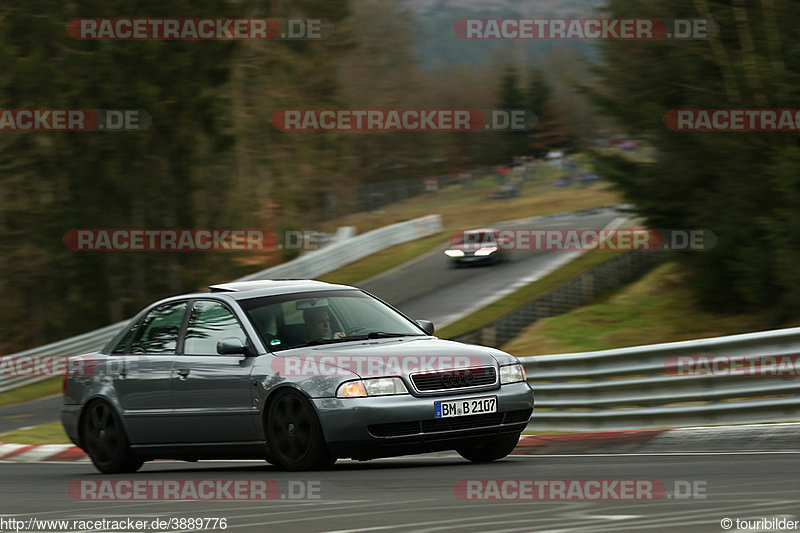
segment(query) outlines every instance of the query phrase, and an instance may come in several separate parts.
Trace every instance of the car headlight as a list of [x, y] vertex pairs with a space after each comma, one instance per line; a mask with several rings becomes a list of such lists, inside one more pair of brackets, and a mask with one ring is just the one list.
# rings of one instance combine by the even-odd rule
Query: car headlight
[[367, 396], [365, 388], [363, 382], [359, 381], [350, 381], [342, 384], [339, 388], [337, 392], [337, 397], [365, 397]]
[[497, 247], [485, 247], [478, 249], [475, 253], [476, 256], [487, 256], [497, 251]]
[[465, 256], [464, 251], [457, 249], [449, 249], [444, 252], [447, 256], [452, 257], [461, 257]]
[[520, 363], [500, 367], [500, 383], [505, 384], [526, 381], [526, 373], [521, 363]]
[[404, 394], [408, 394], [408, 390], [402, 380], [396, 376], [391, 378], [378, 378], [347, 382], [342, 384], [337, 391], [337, 397], [344, 398], [393, 395]]

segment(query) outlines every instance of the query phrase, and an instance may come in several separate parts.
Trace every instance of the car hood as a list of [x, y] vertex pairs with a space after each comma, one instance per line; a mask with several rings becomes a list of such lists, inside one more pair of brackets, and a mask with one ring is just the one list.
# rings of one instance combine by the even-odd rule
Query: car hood
[[504, 365], [517, 362], [516, 358], [504, 352], [491, 348], [438, 339], [434, 337], [406, 337], [393, 339], [380, 339], [332, 344], [294, 349], [280, 353], [276, 359], [283, 359], [282, 363], [287, 370], [293, 369], [311, 374], [317, 372], [321, 375], [331, 375], [329, 370], [334, 368], [343, 374], [355, 374], [362, 378], [395, 375], [408, 375], [414, 373], [444, 371], [463, 368]]

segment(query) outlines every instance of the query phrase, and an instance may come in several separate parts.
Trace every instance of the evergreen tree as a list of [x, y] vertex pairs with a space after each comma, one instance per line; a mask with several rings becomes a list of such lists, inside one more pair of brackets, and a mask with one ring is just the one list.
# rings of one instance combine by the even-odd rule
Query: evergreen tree
[[795, 132], [675, 132], [664, 127], [663, 116], [672, 109], [728, 109], [797, 108], [797, 88], [800, 84], [800, 45], [795, 22], [800, 15], [800, 4], [793, 0], [731, 4], [728, 0], [639, 0], [634, 7], [629, 1], [610, 0], [609, 17], [629, 16], [635, 6], [637, 16], [672, 18], [676, 15], [713, 20], [719, 25], [720, 36], [701, 40], [666, 40], [647, 42], [603, 42], [604, 65], [599, 72], [604, 79], [605, 90], [594, 94], [595, 101], [633, 135], [646, 137], [656, 150], [656, 161], [640, 164], [621, 156], [597, 155], [598, 162], [605, 176], [615, 181], [651, 227], [713, 230], [718, 240], [710, 251], [680, 254], [679, 259], [690, 267], [695, 293], [704, 304], [717, 309], [762, 311], [778, 321], [797, 315], [800, 305], [800, 136]]

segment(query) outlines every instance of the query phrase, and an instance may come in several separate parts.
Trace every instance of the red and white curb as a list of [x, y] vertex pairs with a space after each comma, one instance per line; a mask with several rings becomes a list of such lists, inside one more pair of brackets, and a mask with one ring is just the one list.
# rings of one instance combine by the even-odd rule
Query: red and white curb
[[[800, 451], [800, 423], [784, 423], [780, 424], [760, 424], [729, 426], [649, 429], [541, 435], [523, 435], [512, 454], [519, 455], [581, 454], [592, 453], [651, 453], [747, 451]], [[84, 451], [73, 445], [32, 445], [0, 443], [0, 461], [19, 462], [85, 462], [90, 461]]]
[[779, 423], [775, 424], [753, 424], [726, 426], [668, 428], [544, 435], [524, 435], [513, 453], [519, 455], [614, 453], [692, 453], [741, 452], [800, 451], [800, 423]]
[[65, 462], [88, 461], [88, 458], [84, 451], [76, 446], [63, 444], [39, 445], [32, 445], [5, 443], [0, 443], [0, 461], [23, 462]]
[[[642, 445], [654, 439], [670, 429], [657, 429], [655, 430], [635, 430], [560, 434], [533, 436], [523, 435], [516, 449], [512, 453], [516, 455], [579, 453], [601, 448], [616, 447], [626, 447]], [[65, 462], [90, 461], [84, 451], [73, 445], [32, 445], [0, 443], [0, 461], [23, 462]]]
[[601, 448], [642, 446], [656, 439], [672, 429], [664, 429], [626, 430], [599, 432], [589, 432], [562, 434], [540, 435], [523, 435], [513, 453], [517, 455], [528, 454], [551, 454], [578, 453]]
[[[628, 431], [594, 432], [533, 436], [522, 436], [513, 454], [541, 454], [578, 453], [600, 447], [616, 445], [629, 445], [637, 443], [646, 443], [667, 430], [632, 430]], [[88, 457], [84, 451], [73, 445], [32, 445], [5, 443], [0, 443], [0, 461], [19, 462], [68, 462], [89, 461]]]

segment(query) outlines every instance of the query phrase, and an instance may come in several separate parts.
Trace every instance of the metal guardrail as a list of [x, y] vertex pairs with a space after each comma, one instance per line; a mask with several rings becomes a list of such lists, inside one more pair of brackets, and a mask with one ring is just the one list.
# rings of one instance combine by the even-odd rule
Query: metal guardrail
[[539, 319], [565, 313], [587, 303], [611, 290], [636, 279], [664, 260], [664, 254], [652, 252], [638, 252], [632, 251], [613, 258], [590, 269], [530, 302], [478, 329], [453, 338], [457, 341], [498, 347], [510, 341], [525, 329]]
[[[674, 356], [765, 356], [800, 355], [800, 328], [781, 330], [585, 353], [521, 357], [535, 392], [535, 407], [528, 431], [589, 431], [656, 427], [775, 422], [800, 419], [800, 381], [795, 377], [711, 376], [677, 375], [667, 367], [668, 358]], [[629, 252], [595, 267], [520, 308], [475, 331], [459, 336], [455, 340], [498, 347], [513, 339], [526, 327], [540, 318], [561, 314], [579, 306], [622, 284], [637, 278], [665, 258], [661, 253]]]
[[[441, 215], [430, 215], [384, 227], [354, 237], [352, 228], [340, 228], [332, 243], [320, 249], [309, 252], [289, 262], [241, 278], [235, 281], [281, 278], [313, 278], [394, 245], [442, 232]], [[76, 355], [97, 351], [107, 344], [128, 322], [127, 320], [97, 330], [15, 354], [15, 356], [34, 355]], [[46, 379], [51, 376], [20, 376], [18, 377], [0, 377], [0, 393]]]
[[[61, 356], [82, 354], [98, 350], [114, 337], [120, 329], [126, 325], [128, 321], [123, 321], [97, 330], [15, 354], [15, 356], [36, 355], [50, 355]], [[19, 387], [47, 379], [52, 376], [21, 376], [17, 377], [0, 377], [0, 393]]]
[[769, 377], [681, 374], [668, 366], [669, 358], [675, 356], [787, 356], [800, 354], [800, 327], [779, 330], [583, 353], [521, 357], [536, 395], [536, 406], [528, 429], [534, 431], [582, 431], [681, 426], [775, 422], [800, 419], [800, 382], [797, 377]]
[[424, 217], [383, 227], [348, 239], [338, 239], [324, 248], [306, 253], [292, 261], [244, 277], [236, 281], [278, 278], [291, 278], [310, 279], [332, 271], [394, 245], [432, 235], [442, 231], [441, 215], [430, 215]]

